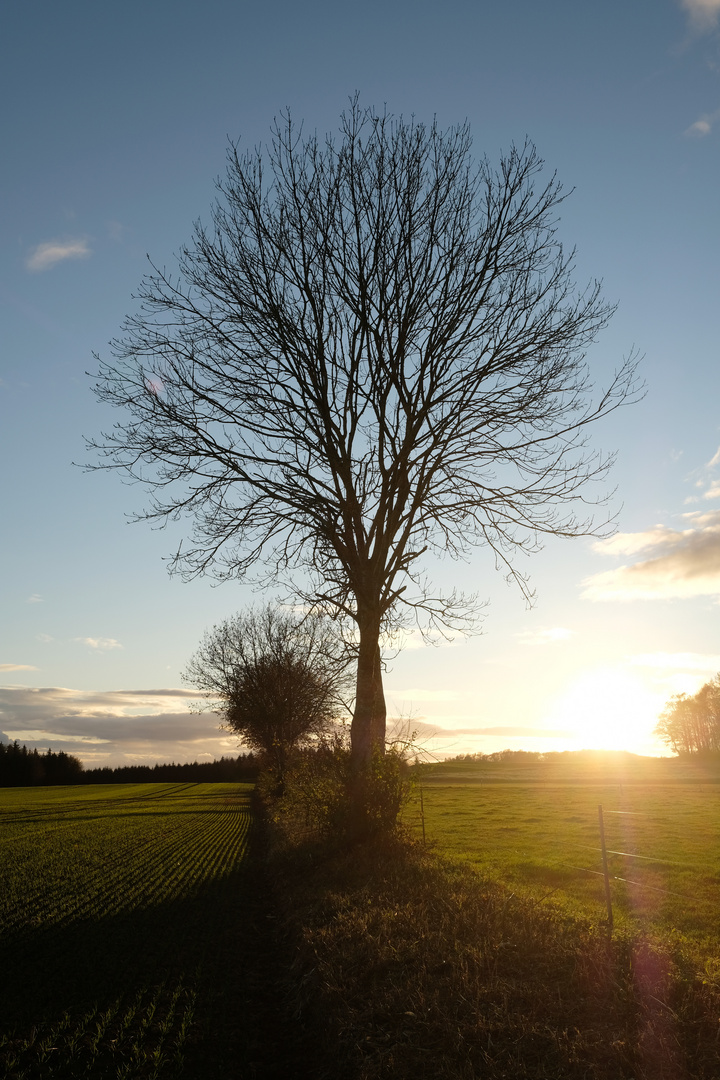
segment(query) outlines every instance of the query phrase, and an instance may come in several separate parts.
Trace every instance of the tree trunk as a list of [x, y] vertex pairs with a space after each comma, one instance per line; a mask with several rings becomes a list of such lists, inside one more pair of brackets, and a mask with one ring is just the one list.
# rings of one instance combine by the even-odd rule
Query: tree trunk
[[375, 748], [384, 753], [386, 728], [386, 707], [383, 689], [381, 658], [379, 644], [380, 622], [379, 615], [359, 620], [360, 637], [358, 659], [355, 708], [351, 728], [351, 742], [353, 759], [356, 765], [361, 767], [368, 764]]

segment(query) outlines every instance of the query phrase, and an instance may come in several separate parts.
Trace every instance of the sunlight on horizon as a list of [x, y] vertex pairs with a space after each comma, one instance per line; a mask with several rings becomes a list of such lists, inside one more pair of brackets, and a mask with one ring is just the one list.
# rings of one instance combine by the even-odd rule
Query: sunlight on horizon
[[626, 750], [636, 753], [662, 753], [662, 747], [652, 735], [666, 699], [663, 694], [649, 690], [642, 678], [618, 668], [603, 668], [586, 671], [573, 681], [547, 714], [547, 722], [572, 732], [580, 749]]

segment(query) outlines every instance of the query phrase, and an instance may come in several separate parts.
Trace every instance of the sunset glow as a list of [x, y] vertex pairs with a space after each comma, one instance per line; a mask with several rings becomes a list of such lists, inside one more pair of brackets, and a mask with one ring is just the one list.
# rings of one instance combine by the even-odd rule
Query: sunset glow
[[649, 690], [639, 677], [617, 668], [601, 668], [587, 671], [574, 680], [552, 708], [549, 718], [552, 724], [574, 733], [580, 747], [591, 749], [624, 750], [639, 753], [649, 753], [649, 742], [654, 742], [652, 734], [664, 702], [662, 696]]
[[[556, 239], [573, 258], [578, 285], [597, 280], [614, 316], [586, 349], [596, 408], [624, 359], [636, 349], [648, 394], [594, 429], [588, 449], [617, 459], [605, 482], [585, 491], [588, 536], [529, 535], [527, 552], [505, 551], [529, 593], [504, 579], [509, 568], [484, 541], [451, 559], [442, 535], [411, 564], [430, 596], [477, 599], [477, 635], [428, 645], [413, 623], [383, 639], [388, 715], [414, 723], [438, 758], [511, 749], [548, 753], [594, 747], [666, 754], [652, 734], [665, 704], [676, 692], [693, 694], [719, 671], [720, 555], [720, 369], [717, 344], [718, 176], [720, 172], [720, 66], [711, 62], [720, 38], [720, 0], [679, 0], [663, 5], [572, 5], [505, 4], [444, 4], [385, 5], [378, 20], [346, 4], [328, 14], [318, 5], [172, 5], [162, 0], [150, 10], [105, 6], [89, 21], [82, 7], [45, 4], [40, 24], [32, 5], [8, 5], [0, 76], [6, 84], [4, 179], [7, 242], [0, 249], [4, 344], [0, 375], [3, 532], [4, 577], [0, 586], [0, 741], [81, 753], [86, 764], [203, 760], [239, 749], [212, 713], [191, 713], [194, 696], [179, 677], [206, 630], [257, 603], [299, 604], [303, 567], [275, 583], [258, 563], [254, 582], [168, 576], [173, 556], [194, 547], [192, 518], [127, 525], [150, 509], [143, 487], [102, 472], [88, 476], [85, 440], [121, 419], [92, 394], [93, 353], [106, 360], [151, 266], [174, 282], [194, 221], [212, 222], [213, 178], [224, 172], [229, 143], [265, 154], [273, 119], [286, 107], [306, 134], [334, 132], [355, 90], [363, 106], [444, 130], [468, 122], [475, 161], [495, 170], [502, 155], [530, 140], [545, 163], [536, 176], [537, 192], [555, 176], [568, 197], [558, 209]], [[150, 354], [134, 391], [151, 410], [183, 397]], [[508, 477], [484, 475], [477, 492], [498, 492]]]

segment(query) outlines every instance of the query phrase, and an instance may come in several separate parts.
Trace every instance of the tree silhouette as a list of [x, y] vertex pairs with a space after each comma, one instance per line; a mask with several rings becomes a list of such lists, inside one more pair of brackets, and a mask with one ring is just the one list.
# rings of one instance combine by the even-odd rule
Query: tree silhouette
[[328, 621], [311, 615], [301, 618], [269, 606], [259, 611], [252, 610], [225, 620], [207, 632], [182, 675], [184, 681], [197, 688], [208, 698], [209, 706], [220, 714], [225, 727], [239, 735], [245, 744], [261, 754], [282, 785], [289, 754], [296, 747], [307, 745], [330, 731], [335, 720], [342, 719], [347, 688], [347, 653]]
[[100, 454], [99, 467], [120, 468], [150, 487], [154, 497], [142, 517], [161, 521], [187, 514], [194, 522], [193, 541], [177, 550], [171, 567], [187, 576], [243, 577], [262, 565], [261, 580], [292, 580], [297, 596], [352, 628], [358, 656], [352, 743], [356, 763], [367, 762], [386, 736], [380, 634], [414, 619], [424, 632], [470, 626], [476, 598], [438, 595], [422, 574], [422, 555], [466, 556], [473, 545], [486, 545], [529, 598], [530, 589], [512, 556], [538, 547], [543, 534], [571, 537], [602, 530], [586, 513], [587, 483], [604, 477], [611, 461], [589, 450], [587, 427], [636, 395], [634, 357], [623, 362], [607, 389], [595, 395], [584, 353], [612, 314], [596, 282], [579, 291], [573, 281], [573, 256], [565, 253], [556, 235], [556, 216], [564, 195], [555, 177], [540, 182], [542, 163], [531, 143], [510, 150], [496, 167], [473, 160], [468, 125], [444, 130], [361, 108], [356, 99], [342, 118], [339, 139], [305, 137], [287, 115], [275, 124], [269, 148], [242, 155], [232, 146], [209, 229], [198, 222], [191, 245], [181, 249], [177, 275], [154, 267], [139, 291], [139, 313], [127, 319], [109, 362], [100, 362], [96, 396], [123, 411], [124, 419], [93, 445]]
[[700, 688], [695, 695], [679, 694], [672, 697], [665, 706], [654, 732], [676, 754], [687, 754], [699, 752], [720, 751], [720, 672]]

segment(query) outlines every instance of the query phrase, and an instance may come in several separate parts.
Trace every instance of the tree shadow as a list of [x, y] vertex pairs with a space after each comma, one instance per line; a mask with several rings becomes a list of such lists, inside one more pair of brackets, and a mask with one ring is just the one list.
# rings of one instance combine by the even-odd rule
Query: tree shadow
[[258, 1078], [314, 1076], [311, 1042], [293, 1018], [292, 987], [282, 947], [276, 936], [255, 837], [251, 841], [249, 855], [231, 873], [202, 884], [190, 896], [94, 919], [86, 918], [64, 925], [26, 927], [0, 941], [0, 1074], [30, 1078], [61, 1077], [139, 1077]]

